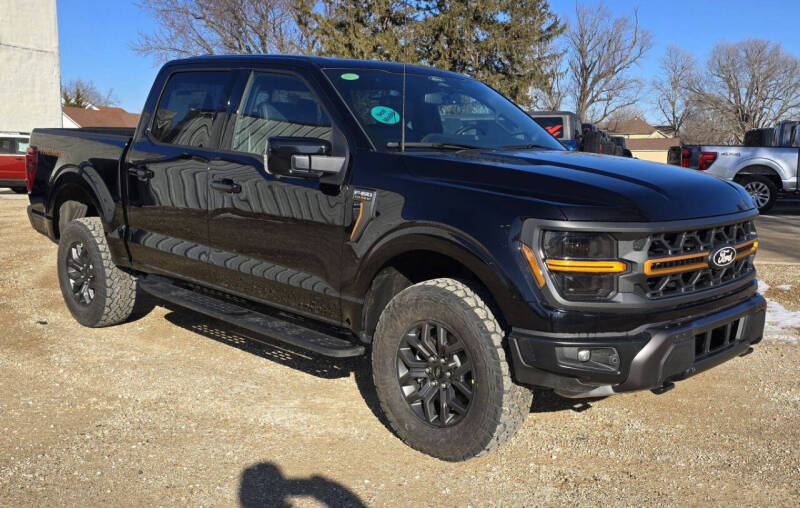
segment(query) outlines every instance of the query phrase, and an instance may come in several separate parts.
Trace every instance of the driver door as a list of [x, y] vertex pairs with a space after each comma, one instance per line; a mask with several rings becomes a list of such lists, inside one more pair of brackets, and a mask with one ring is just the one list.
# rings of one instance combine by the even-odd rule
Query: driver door
[[209, 266], [213, 283], [232, 292], [302, 314], [312, 314], [338, 323], [341, 317], [339, 298], [341, 251], [345, 237], [344, 227], [346, 198], [340, 187], [321, 184], [318, 179], [278, 176], [270, 173], [265, 166], [264, 154], [270, 137], [312, 138], [333, 142], [333, 127], [323, 106], [306, 82], [296, 75], [277, 70], [251, 73], [239, 107], [228, 125], [219, 157], [209, 163]]

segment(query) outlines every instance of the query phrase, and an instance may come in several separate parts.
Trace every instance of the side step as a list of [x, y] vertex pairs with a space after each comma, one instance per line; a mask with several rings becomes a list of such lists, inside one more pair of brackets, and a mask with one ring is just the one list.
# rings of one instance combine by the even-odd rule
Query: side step
[[228, 301], [175, 285], [168, 279], [156, 276], [139, 277], [138, 283], [139, 287], [152, 295], [172, 303], [269, 337], [322, 355], [339, 358], [361, 356], [365, 351], [364, 346], [292, 323], [273, 316], [257, 312]]

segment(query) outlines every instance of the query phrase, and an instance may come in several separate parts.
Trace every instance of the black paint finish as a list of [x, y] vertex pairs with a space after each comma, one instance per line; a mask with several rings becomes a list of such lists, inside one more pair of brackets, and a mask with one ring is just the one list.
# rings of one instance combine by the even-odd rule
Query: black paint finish
[[[31, 203], [32, 224], [53, 239], [58, 236], [52, 221], [67, 188], [81, 189], [102, 215], [115, 263], [140, 272], [163, 274], [223, 290], [362, 333], [366, 295], [376, 275], [397, 260], [413, 257], [418, 267], [448, 259], [485, 286], [506, 325], [532, 330], [580, 334], [601, 331], [628, 331], [647, 323], [684, 319], [753, 297], [753, 284], [732, 292], [720, 291], [679, 308], [658, 307], [630, 314], [623, 308], [600, 311], [563, 310], [547, 304], [519, 250], [525, 220], [606, 222], [611, 232], [615, 224], [636, 222], [655, 229], [664, 222], [684, 220], [725, 221], [725, 217], [755, 209], [746, 193], [736, 185], [690, 170], [625, 158], [543, 149], [437, 151], [416, 149], [404, 152], [375, 149], [321, 70], [327, 67], [403, 71], [400, 64], [294, 57], [203, 57], [167, 63], [156, 79], [135, 133], [53, 129], [34, 130], [31, 143], [43, 150]], [[253, 71], [283, 73], [302, 78], [330, 119], [332, 154], [347, 159], [346, 171], [317, 179], [284, 177], [270, 174], [261, 155], [234, 151], [234, 125], [250, 76]], [[151, 137], [152, 116], [168, 78], [177, 71], [230, 72], [231, 84], [227, 107], [209, 125], [208, 143], [203, 148], [161, 144]], [[450, 73], [414, 67], [414, 72], [447, 77]]]

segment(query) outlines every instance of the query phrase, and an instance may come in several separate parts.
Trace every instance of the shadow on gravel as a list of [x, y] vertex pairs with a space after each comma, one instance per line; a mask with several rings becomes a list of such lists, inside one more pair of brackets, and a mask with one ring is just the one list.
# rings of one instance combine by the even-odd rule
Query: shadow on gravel
[[[134, 310], [133, 320], [141, 318], [156, 305], [164, 307], [170, 311], [165, 317], [170, 323], [205, 337], [260, 357], [320, 378], [333, 379], [348, 377], [353, 374], [356, 385], [365, 403], [379, 422], [388, 430], [394, 433], [380, 407], [372, 376], [370, 350], [363, 357], [338, 359], [318, 355], [279, 341], [275, 341], [269, 338], [153, 297], [145, 293], [137, 297], [137, 306]], [[531, 413], [555, 412], [568, 410], [579, 412], [592, 408], [591, 402], [601, 399], [569, 399], [560, 397], [550, 390], [535, 388]]]
[[[230, 324], [155, 298], [143, 293], [141, 312], [148, 312], [156, 305], [164, 307], [170, 311], [164, 318], [172, 324], [205, 337], [257, 356], [320, 378], [333, 379], [348, 377], [353, 374], [358, 389], [366, 405], [385, 428], [392, 431], [380, 407], [372, 378], [371, 366], [369, 352], [363, 357], [339, 359], [318, 355], [279, 341], [240, 328]], [[139, 298], [137, 294], [137, 308], [139, 305]]]
[[563, 411], [583, 412], [593, 407], [591, 403], [596, 401], [603, 400], [603, 398], [587, 398], [573, 399], [561, 397], [549, 389], [539, 388], [534, 388], [534, 398], [530, 413], [539, 413]]
[[249, 467], [242, 472], [239, 490], [239, 499], [241, 506], [246, 508], [265, 507], [284, 507], [293, 506], [289, 498], [296, 497], [312, 498], [324, 506], [366, 507], [365, 503], [354, 493], [342, 485], [325, 477], [315, 475], [308, 478], [286, 478], [278, 466], [268, 462], [262, 462]]

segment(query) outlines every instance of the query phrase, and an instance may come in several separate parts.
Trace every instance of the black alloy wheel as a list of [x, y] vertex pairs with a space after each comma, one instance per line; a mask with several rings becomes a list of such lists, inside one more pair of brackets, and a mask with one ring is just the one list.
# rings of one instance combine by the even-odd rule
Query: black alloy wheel
[[96, 292], [96, 276], [95, 269], [90, 259], [88, 251], [82, 242], [74, 242], [70, 246], [67, 252], [66, 262], [67, 274], [70, 286], [72, 296], [76, 302], [82, 305], [89, 305], [94, 299]]
[[397, 353], [397, 377], [400, 388], [407, 403], [415, 415], [426, 423], [438, 427], [450, 427], [460, 422], [471, 408], [475, 387], [475, 381], [469, 356], [460, 338], [444, 325], [434, 321], [423, 321], [412, 326], [405, 334], [399, 345]]

